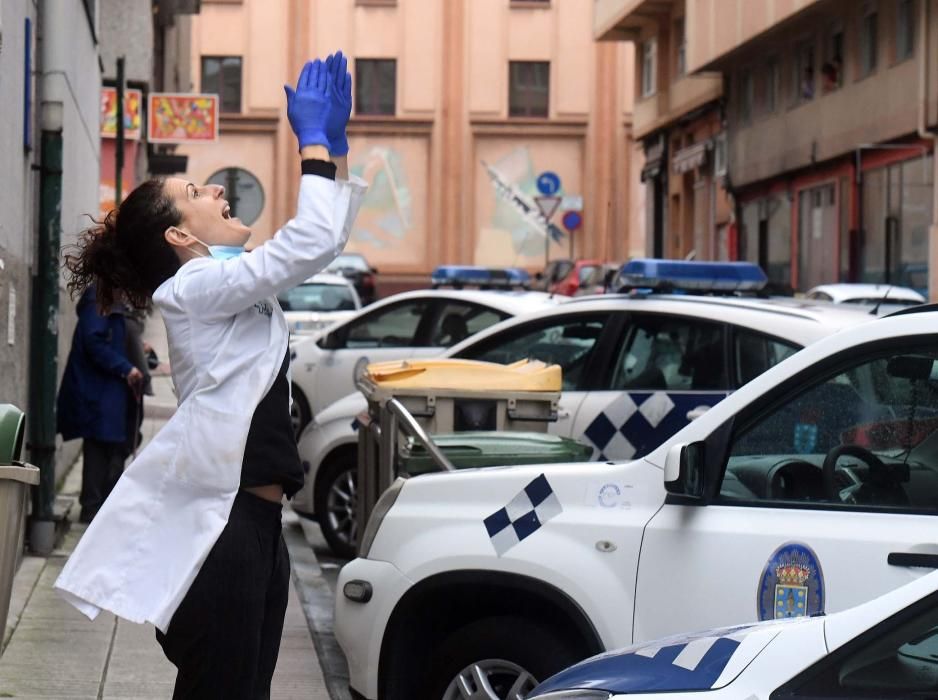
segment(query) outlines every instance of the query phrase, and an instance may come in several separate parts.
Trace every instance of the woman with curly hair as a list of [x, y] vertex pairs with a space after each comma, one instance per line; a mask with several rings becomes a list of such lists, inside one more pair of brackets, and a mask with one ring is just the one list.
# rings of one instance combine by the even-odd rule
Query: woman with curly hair
[[152, 301], [165, 320], [174, 385], [180, 403], [174, 415], [130, 465], [91, 523], [55, 584], [64, 597], [92, 620], [103, 608], [133, 622], [152, 622], [165, 655], [178, 669], [174, 698], [264, 698], [269, 695], [288, 597], [290, 568], [280, 529], [282, 496], [292, 497], [304, 482], [290, 419], [288, 327], [275, 297], [322, 269], [342, 251], [365, 190], [364, 182], [348, 176], [346, 127], [351, 109], [351, 79], [342, 53], [304, 66], [295, 90], [286, 86], [288, 120], [297, 137], [303, 164], [296, 215], [263, 244], [230, 211], [221, 186], [195, 184], [179, 178], [147, 181], [135, 189], [112, 216], [82, 235], [76, 250], [65, 258], [73, 294], [94, 286], [102, 309], [121, 302], [140, 308]]

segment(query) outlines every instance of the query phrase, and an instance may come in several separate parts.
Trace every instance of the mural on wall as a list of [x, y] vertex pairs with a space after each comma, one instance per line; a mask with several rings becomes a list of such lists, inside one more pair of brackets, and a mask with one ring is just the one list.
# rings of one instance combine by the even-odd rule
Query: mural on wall
[[518, 146], [500, 139], [480, 143], [478, 151], [482, 177], [477, 185], [477, 218], [479, 222], [474, 263], [481, 265], [543, 267], [546, 258], [566, 257], [569, 253], [569, 239], [556, 215], [548, 222], [535, 201], [539, 194], [537, 176], [546, 169], [556, 171], [561, 175], [562, 187], [556, 194], [560, 196], [579, 191], [579, 172], [580, 146], [576, 141], [564, 142], [553, 141]]
[[374, 266], [404, 269], [420, 267], [426, 258], [424, 211], [426, 200], [426, 143], [421, 139], [387, 139], [375, 141], [373, 145], [356, 142], [350, 167], [351, 172], [369, 182], [369, 188], [352, 230], [348, 250], [363, 254]]

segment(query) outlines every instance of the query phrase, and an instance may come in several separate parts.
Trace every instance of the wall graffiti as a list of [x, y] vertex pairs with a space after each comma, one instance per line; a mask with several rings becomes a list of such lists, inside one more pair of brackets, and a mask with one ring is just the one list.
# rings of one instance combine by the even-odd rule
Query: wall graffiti
[[[480, 223], [477, 234], [475, 260], [476, 264], [542, 267], [547, 254], [552, 258], [566, 256], [570, 250], [566, 233], [557, 225], [560, 221], [549, 222], [541, 213], [535, 200], [538, 193], [537, 176], [545, 170], [560, 170], [564, 187], [557, 195], [564, 195], [569, 180], [577, 192], [579, 181], [579, 147], [571, 143], [565, 148], [556, 142], [549, 144], [509, 145], [506, 141], [479, 145], [479, 163], [483, 176], [477, 190], [477, 219]], [[556, 163], [562, 163], [565, 167], [558, 169]]]

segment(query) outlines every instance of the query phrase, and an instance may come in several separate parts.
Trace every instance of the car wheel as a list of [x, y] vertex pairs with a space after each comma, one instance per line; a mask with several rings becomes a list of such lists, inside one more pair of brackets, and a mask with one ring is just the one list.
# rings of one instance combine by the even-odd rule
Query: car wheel
[[315, 497], [315, 511], [324, 537], [335, 556], [353, 559], [357, 554], [358, 539], [357, 508], [357, 465], [354, 455], [344, 455], [328, 464], [318, 480]]
[[430, 662], [431, 676], [425, 697], [437, 700], [513, 700], [525, 697], [538, 683], [579, 660], [583, 657], [551, 628], [522, 617], [510, 616], [498, 616], [475, 621], [456, 631], [444, 640]]
[[308, 401], [302, 391], [293, 383], [292, 388], [291, 421], [295, 439], [298, 441], [304, 429], [309, 423], [311, 419], [311, 412]]

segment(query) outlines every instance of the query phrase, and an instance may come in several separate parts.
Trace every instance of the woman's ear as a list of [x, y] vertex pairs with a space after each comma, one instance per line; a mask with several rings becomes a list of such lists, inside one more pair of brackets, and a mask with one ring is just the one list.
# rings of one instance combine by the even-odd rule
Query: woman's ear
[[187, 247], [191, 245], [194, 241], [193, 237], [190, 234], [175, 226], [169, 226], [164, 233], [165, 240], [172, 246]]

